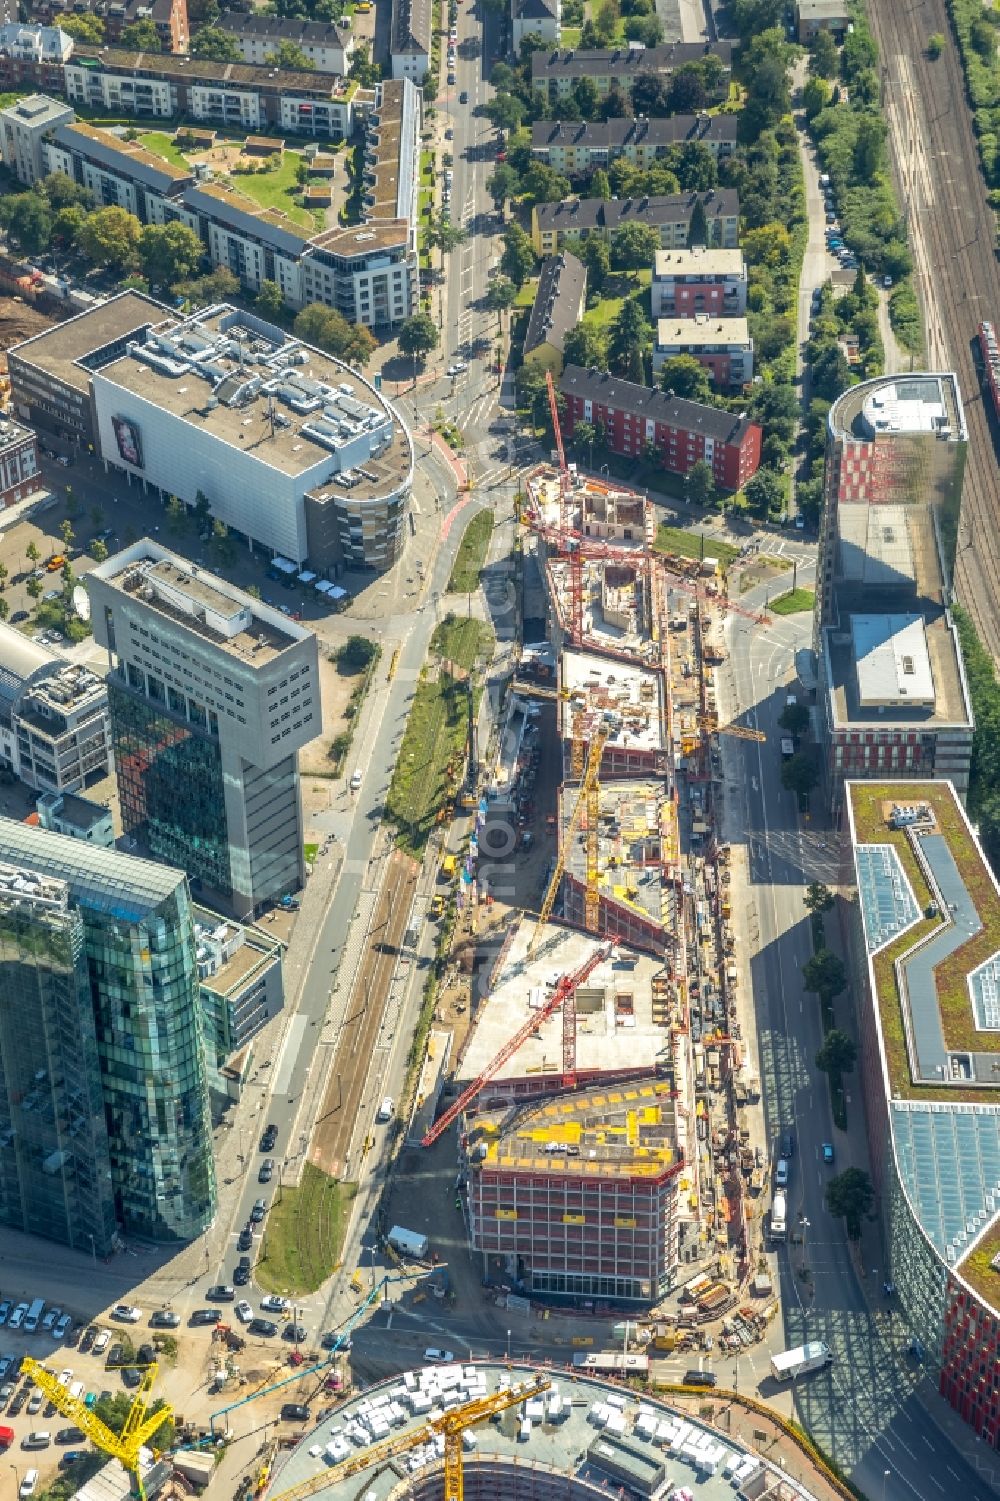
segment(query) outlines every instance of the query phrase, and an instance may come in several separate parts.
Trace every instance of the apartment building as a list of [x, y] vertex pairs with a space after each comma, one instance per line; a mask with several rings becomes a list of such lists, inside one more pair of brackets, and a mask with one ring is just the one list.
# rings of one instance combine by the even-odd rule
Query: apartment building
[[347, 138], [355, 129], [352, 101], [359, 88], [354, 81], [316, 72], [300, 71], [115, 50], [78, 47], [64, 69], [66, 99], [100, 111], [143, 118], [172, 118], [183, 116], [194, 122], [252, 132], [270, 128], [333, 139]]
[[190, 37], [190, 32], [186, 0], [24, 0], [28, 21], [58, 26], [62, 17], [90, 13], [103, 24], [106, 42], [113, 46], [118, 42], [125, 27], [139, 21], [151, 21], [156, 28], [163, 53], [187, 53]]
[[392, 80], [407, 79], [417, 85], [421, 84], [431, 65], [433, 21], [433, 8], [431, 0], [392, 0], [389, 45]]
[[618, 229], [629, 223], [636, 222], [657, 229], [663, 249], [683, 249], [690, 243], [693, 216], [697, 227], [704, 223], [704, 243], [709, 247], [731, 249], [737, 247], [739, 230], [739, 200], [735, 189], [713, 189], [701, 194], [693, 193], [632, 197], [607, 200], [599, 198], [573, 198], [554, 203], [536, 204], [532, 210], [531, 240], [539, 256], [558, 253], [567, 237], [585, 239], [596, 235], [607, 243]]
[[561, 0], [511, 0], [512, 45], [515, 56], [520, 56], [522, 42], [527, 36], [538, 37], [547, 44], [558, 46], [561, 33]]
[[97, 565], [90, 582], [95, 640], [109, 652], [108, 696], [123, 828], [153, 857], [180, 866], [237, 912], [255, 911], [303, 885], [303, 836], [297, 753], [320, 730], [321, 712], [316, 640], [312, 632], [147, 539]]
[[13, 505], [44, 486], [40, 473], [37, 435], [29, 428], [0, 414], [0, 509]]
[[737, 143], [736, 115], [676, 115], [664, 118], [616, 118], [592, 123], [535, 121], [532, 126], [532, 155], [569, 177], [584, 175], [621, 157], [639, 167], [651, 166], [674, 148], [693, 143], [700, 144], [718, 158], [730, 154]]
[[[4, 868], [0, 883], [0, 1042], [4, 1063], [0, 1095], [0, 1213], [9, 1223], [64, 1241], [92, 1255], [109, 1253], [114, 1232], [162, 1243], [187, 1241], [206, 1230], [216, 1210], [216, 1190], [191, 903], [183, 872], [8, 819], [0, 821]], [[40, 955], [39, 935], [49, 939]]]
[[114, 206], [123, 208], [146, 224], [163, 222], [159, 206], [162, 200], [178, 196], [195, 181], [192, 171], [176, 166], [133, 142], [80, 121], [56, 126], [50, 138], [43, 143], [43, 156], [46, 172], [62, 172], [90, 191], [96, 206]]
[[719, 249], [699, 245], [689, 248], [662, 250], [656, 253], [651, 284], [652, 314], [654, 318], [691, 318], [701, 315], [728, 317], [745, 314], [747, 305], [747, 271], [742, 252], [738, 249]]
[[4, 164], [24, 186], [31, 186], [45, 175], [44, 140], [48, 133], [60, 124], [75, 119], [74, 111], [69, 105], [40, 94], [36, 94], [18, 100], [0, 110], [0, 144]]
[[571, 329], [578, 325], [586, 307], [587, 271], [577, 257], [566, 251], [543, 262], [523, 345], [523, 359], [525, 364], [536, 364], [557, 374], [562, 371], [564, 342]]
[[665, 361], [677, 355], [691, 355], [708, 370], [715, 385], [721, 389], [749, 384], [753, 376], [753, 344], [745, 317], [699, 315], [687, 318], [659, 318], [652, 362], [654, 375], [659, 373]]
[[92, 672], [29, 638], [5, 623], [0, 623], [0, 763], [34, 791], [75, 792], [107, 774], [110, 756], [107, 694], [103, 682]]
[[62, 94], [64, 85], [64, 65], [72, 55], [74, 43], [71, 37], [57, 26], [25, 25], [8, 22], [0, 26], [0, 87], [5, 91], [35, 90], [47, 94]]
[[652, 74], [661, 78], [668, 77], [682, 67], [709, 59], [713, 60], [706, 72], [713, 81], [707, 92], [707, 103], [719, 102], [726, 97], [731, 74], [733, 43], [727, 40], [713, 42], [674, 42], [648, 47], [636, 41], [610, 49], [537, 50], [532, 55], [532, 86], [553, 104], [572, 94], [578, 83], [585, 79], [593, 83], [599, 95], [606, 95], [613, 87], [629, 97], [636, 77]]
[[354, 49], [354, 37], [350, 28], [331, 21], [312, 20], [265, 14], [259, 11], [225, 11], [214, 24], [229, 34], [240, 50], [245, 61], [258, 66], [269, 66], [269, 59], [285, 41], [299, 48], [319, 72], [347, 76]]
[[656, 452], [665, 470], [684, 476], [696, 462], [703, 460], [710, 465], [717, 488], [733, 491], [740, 489], [760, 466], [762, 429], [744, 416], [674, 396], [659, 389], [630, 383], [601, 371], [567, 365], [558, 386], [566, 402], [563, 424], [565, 436], [571, 437], [577, 422], [585, 422], [602, 431], [606, 445], [620, 456], [640, 458]]

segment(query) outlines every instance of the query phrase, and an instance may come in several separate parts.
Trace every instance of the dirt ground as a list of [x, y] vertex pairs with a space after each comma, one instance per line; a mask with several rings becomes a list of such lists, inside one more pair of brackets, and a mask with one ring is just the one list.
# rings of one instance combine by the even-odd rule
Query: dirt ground
[[773, 555], [761, 555], [759, 559], [741, 566], [739, 573], [739, 593], [744, 593], [787, 572], [791, 567], [790, 561]]
[[[0, 296], [0, 349], [5, 350], [22, 341], [52, 326], [56, 320], [47, 316], [18, 297]], [[3, 365], [6, 374], [6, 360]]]
[[323, 726], [322, 733], [299, 752], [300, 773], [304, 777], [317, 773], [328, 774], [332, 765], [329, 754], [332, 741], [348, 724], [344, 714], [359, 677], [342, 675], [334, 663], [330, 661], [327, 651], [321, 647], [319, 655], [319, 668]]

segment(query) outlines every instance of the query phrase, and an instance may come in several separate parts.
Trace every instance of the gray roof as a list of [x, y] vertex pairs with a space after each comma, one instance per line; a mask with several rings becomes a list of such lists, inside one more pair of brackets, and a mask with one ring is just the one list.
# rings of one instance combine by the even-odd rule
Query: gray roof
[[541, 21], [558, 20], [560, 0], [514, 0], [513, 11], [513, 19], [523, 21], [537, 20]]
[[564, 371], [558, 387], [564, 395], [573, 395], [609, 407], [732, 445], [738, 446], [753, 424], [746, 417], [715, 407], [670, 395], [665, 391], [628, 382], [601, 371], [569, 365]]
[[617, 117], [604, 121], [584, 123], [538, 120], [532, 124], [532, 151], [541, 152], [555, 146], [621, 150], [630, 145], [643, 145], [652, 147], [676, 145], [691, 141], [735, 145], [737, 137], [736, 117], [730, 114], [708, 115], [679, 115], [661, 118]]
[[602, 49], [537, 51], [532, 54], [532, 78], [534, 82], [546, 82], [563, 76], [575, 78], [581, 77], [632, 76], [639, 74], [668, 74], [688, 63], [699, 61], [706, 56], [716, 56], [726, 69], [731, 68], [733, 41], [724, 40], [717, 42], [678, 42], [646, 47], [638, 43], [612, 49]]
[[546, 258], [543, 263], [523, 347], [525, 356], [541, 344], [549, 344], [561, 352], [566, 335], [579, 321], [586, 294], [587, 272], [578, 258], [568, 252]]
[[74, 900], [84, 906], [129, 921], [139, 921], [186, 884], [186, 875], [180, 870], [117, 851], [98, 847], [71, 837], [6, 818], [0, 818], [0, 845], [6, 861], [67, 882]]
[[120, 148], [115, 138], [111, 137], [105, 142], [90, 133], [84, 134], [64, 123], [55, 129], [54, 138], [57, 145], [75, 154], [84, 155], [107, 169], [164, 195], [176, 190], [180, 182], [177, 171], [165, 163], [161, 171], [154, 162], [141, 159], [134, 153]]
[[342, 46], [351, 38], [350, 30], [329, 22], [267, 15], [260, 12], [223, 12], [215, 24], [230, 33], [266, 39], [273, 38], [276, 43], [286, 40], [302, 45], [307, 43], [318, 46]]
[[612, 232], [624, 223], [636, 221], [656, 227], [688, 221], [695, 203], [701, 198], [708, 222], [718, 218], [738, 218], [739, 210], [738, 192], [734, 189], [722, 188], [704, 194], [686, 193], [630, 197], [608, 200], [597, 198], [568, 199], [555, 203], [539, 203], [535, 210], [539, 230], [572, 233], [602, 228]]
[[25, 683], [41, 670], [49, 668], [62, 660], [50, 649], [34, 642], [10, 625], [0, 622], [0, 698], [13, 702], [22, 690]]
[[432, 17], [431, 0], [393, 0], [392, 9], [390, 50], [393, 55], [409, 53], [422, 55], [431, 53]]
[[228, 225], [237, 232], [270, 245], [276, 249], [295, 256], [302, 254], [311, 237], [304, 232], [300, 234], [273, 223], [263, 213], [258, 216], [244, 210], [228, 200], [226, 194], [207, 194], [195, 185], [184, 190], [181, 200], [186, 207], [219, 223]]

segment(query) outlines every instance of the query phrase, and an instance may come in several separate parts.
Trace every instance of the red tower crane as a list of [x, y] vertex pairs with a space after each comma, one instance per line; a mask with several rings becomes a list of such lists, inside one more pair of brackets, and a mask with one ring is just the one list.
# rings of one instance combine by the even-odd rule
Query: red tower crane
[[430, 1147], [448, 1128], [541, 1024], [562, 1005], [563, 1009], [563, 1066], [562, 1083], [564, 1087], [573, 1087], [576, 1081], [576, 1024], [575, 993], [598, 965], [610, 956], [614, 944], [608, 943], [598, 949], [574, 971], [561, 976], [552, 993], [540, 1009], [533, 1012], [522, 1026], [508, 1041], [444, 1114], [437, 1119], [422, 1139], [422, 1147]]

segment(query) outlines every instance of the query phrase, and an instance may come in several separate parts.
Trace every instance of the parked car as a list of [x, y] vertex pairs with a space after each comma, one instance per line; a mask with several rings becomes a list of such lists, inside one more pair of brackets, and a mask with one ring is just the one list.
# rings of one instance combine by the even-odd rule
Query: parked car
[[25, 1474], [19, 1485], [18, 1494], [19, 1501], [24, 1501], [33, 1496], [37, 1488], [39, 1477], [38, 1469], [30, 1468]]
[[307, 1404], [289, 1402], [282, 1405], [280, 1412], [281, 1419], [285, 1421], [307, 1421], [311, 1412]]
[[58, 1430], [55, 1434], [55, 1444], [82, 1443], [86, 1441], [86, 1436], [82, 1430], [75, 1426], [69, 1426]]
[[134, 1305], [118, 1304], [111, 1311], [110, 1317], [122, 1322], [133, 1323], [139, 1322], [142, 1317], [142, 1310]]
[[22, 1440], [21, 1447], [28, 1450], [46, 1449], [51, 1443], [51, 1433], [47, 1430], [36, 1430], [28, 1433]]
[[199, 1327], [213, 1325], [219, 1322], [221, 1316], [216, 1309], [197, 1309], [191, 1312], [189, 1319], [189, 1324], [194, 1327]]
[[72, 1317], [68, 1314], [63, 1314], [57, 1321], [52, 1331], [52, 1337], [57, 1340], [64, 1340], [67, 1336], [70, 1330], [72, 1322]]
[[276, 1144], [278, 1133], [278, 1128], [274, 1123], [269, 1123], [262, 1134], [260, 1141], [260, 1151], [266, 1153], [270, 1152]]
[[248, 1325], [248, 1331], [249, 1333], [267, 1337], [273, 1336], [277, 1331], [277, 1325], [271, 1321], [257, 1317], [251, 1319]]
[[178, 1314], [168, 1309], [161, 1309], [153, 1312], [149, 1320], [150, 1327], [172, 1329], [179, 1327], [181, 1321]]
[[786, 1159], [782, 1158], [777, 1161], [774, 1181], [777, 1188], [787, 1188], [789, 1180], [789, 1166]]
[[209, 1288], [206, 1295], [210, 1300], [221, 1301], [233, 1301], [235, 1296], [234, 1290], [231, 1285], [219, 1284]]
[[299, 1323], [289, 1322], [284, 1325], [282, 1332], [282, 1338], [299, 1343], [303, 1343], [307, 1337], [305, 1326]]
[[133, 1365], [127, 1365], [122, 1368], [122, 1379], [125, 1386], [129, 1388], [134, 1388], [140, 1385], [143, 1379], [142, 1372]]
[[713, 1371], [691, 1368], [684, 1373], [683, 1380], [683, 1385], [712, 1387], [716, 1386], [718, 1381], [717, 1374]]
[[423, 1357], [425, 1361], [433, 1363], [453, 1363], [455, 1359], [454, 1355], [451, 1351], [435, 1347], [426, 1347], [423, 1353]]
[[60, 1457], [59, 1466], [62, 1469], [67, 1469], [86, 1457], [88, 1451], [77, 1449], [67, 1451]]
[[250, 1323], [254, 1317], [252, 1308], [246, 1300], [242, 1299], [236, 1303], [234, 1311], [236, 1316], [241, 1322]]
[[267, 1295], [261, 1301], [261, 1309], [267, 1312], [283, 1313], [291, 1307], [290, 1300], [279, 1295]]

